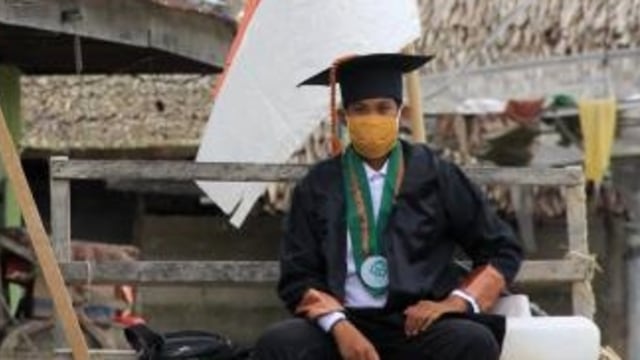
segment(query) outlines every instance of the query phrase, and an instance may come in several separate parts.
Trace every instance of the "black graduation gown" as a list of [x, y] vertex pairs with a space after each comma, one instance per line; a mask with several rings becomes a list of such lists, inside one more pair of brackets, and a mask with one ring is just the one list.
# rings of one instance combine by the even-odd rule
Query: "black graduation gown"
[[[388, 308], [401, 310], [422, 299], [439, 300], [448, 296], [451, 291], [460, 285], [460, 277], [452, 269], [454, 251], [458, 245], [471, 259], [474, 267], [490, 264], [503, 275], [507, 283], [511, 282], [519, 269], [522, 253], [509, 226], [497, 217], [480, 191], [457, 166], [438, 158], [427, 146], [402, 143], [405, 165], [405, 175], [383, 236], [383, 246], [389, 265]], [[292, 312], [310, 287], [325, 292], [343, 300], [346, 271], [346, 230], [344, 188], [340, 156], [316, 164], [299, 183], [294, 191], [291, 208], [285, 223], [285, 232], [281, 244], [280, 265], [281, 275], [278, 285], [278, 294]]]

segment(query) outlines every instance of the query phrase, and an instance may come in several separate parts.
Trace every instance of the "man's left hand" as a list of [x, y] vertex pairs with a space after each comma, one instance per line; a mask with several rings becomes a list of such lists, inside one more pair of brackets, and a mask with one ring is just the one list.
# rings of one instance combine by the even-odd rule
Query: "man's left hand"
[[467, 304], [463, 299], [457, 297], [451, 296], [444, 300], [439, 302], [423, 300], [407, 308], [404, 313], [406, 317], [405, 322], [405, 334], [408, 336], [414, 336], [427, 329], [430, 325], [444, 314], [449, 313], [461, 313], [466, 312]]

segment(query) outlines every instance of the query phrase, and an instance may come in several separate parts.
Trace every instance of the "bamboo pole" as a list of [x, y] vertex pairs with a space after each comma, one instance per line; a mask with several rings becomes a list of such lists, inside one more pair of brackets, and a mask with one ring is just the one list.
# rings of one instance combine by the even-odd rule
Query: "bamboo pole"
[[56, 312], [62, 324], [66, 340], [71, 348], [74, 360], [89, 360], [88, 348], [73, 308], [72, 303], [59, 268], [47, 234], [46, 233], [32, 194], [26, 179], [18, 154], [1, 109], [0, 110], [0, 157], [5, 167], [7, 177], [14, 190], [18, 204], [23, 214], [30, 240], [46, 283], [53, 300]]
[[[422, 95], [419, 70], [415, 70], [406, 75], [406, 79], [409, 108], [409, 114], [411, 122], [412, 139], [414, 143], [426, 143], [426, 131], [423, 118]], [[413, 43], [404, 48], [404, 53], [411, 55], [415, 54], [415, 46]]]
[[[3, 89], [0, 93], [0, 106], [3, 110], [5, 115], [5, 119], [11, 135], [16, 143], [21, 136], [21, 131], [22, 125], [20, 111], [20, 72], [16, 67], [9, 65], [0, 65], [0, 89]], [[3, 215], [3, 219], [0, 219], [0, 224], [5, 227], [17, 227], [21, 226], [22, 217], [15, 196], [15, 192], [12, 191], [8, 182], [3, 184], [4, 188], [0, 189], [0, 193], [4, 193]], [[0, 161], [0, 179], [4, 179], [3, 171], [3, 167]]]

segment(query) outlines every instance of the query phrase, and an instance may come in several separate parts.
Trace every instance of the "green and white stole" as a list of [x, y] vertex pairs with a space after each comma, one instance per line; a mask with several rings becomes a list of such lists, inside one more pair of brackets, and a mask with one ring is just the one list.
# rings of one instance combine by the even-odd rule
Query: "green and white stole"
[[387, 171], [384, 181], [381, 203], [376, 217], [374, 212], [371, 193], [362, 158], [355, 152], [352, 146], [347, 147], [342, 157], [343, 175], [345, 185], [346, 211], [348, 230], [351, 238], [352, 248], [357, 273], [362, 283], [372, 296], [380, 296], [386, 293], [388, 282], [388, 270], [387, 261], [383, 249], [383, 232], [387, 224], [395, 198], [399, 190], [404, 173], [404, 165], [401, 145], [398, 141], [392, 150], [388, 158]]

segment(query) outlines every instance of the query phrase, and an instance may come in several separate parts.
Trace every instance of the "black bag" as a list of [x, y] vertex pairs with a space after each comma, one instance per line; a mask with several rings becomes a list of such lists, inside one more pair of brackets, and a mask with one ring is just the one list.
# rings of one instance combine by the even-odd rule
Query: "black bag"
[[250, 356], [250, 350], [236, 345], [229, 339], [221, 335], [207, 332], [190, 330], [159, 334], [153, 331], [144, 325], [139, 324], [125, 328], [125, 336], [130, 345], [136, 351], [138, 360], [171, 360], [175, 359], [188, 360], [247, 360]]

